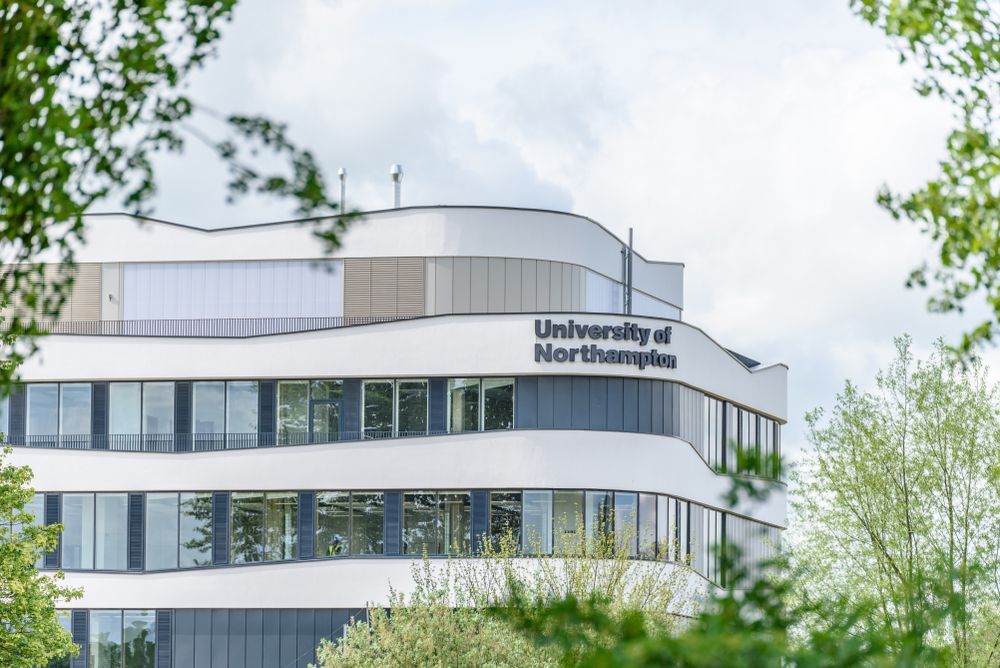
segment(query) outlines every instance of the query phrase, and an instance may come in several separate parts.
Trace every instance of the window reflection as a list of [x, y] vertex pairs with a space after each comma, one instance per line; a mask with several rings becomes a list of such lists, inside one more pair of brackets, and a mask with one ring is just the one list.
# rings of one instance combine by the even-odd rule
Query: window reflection
[[483, 430], [513, 429], [514, 401], [514, 378], [485, 378], [483, 382]]
[[309, 386], [308, 381], [279, 381], [277, 393], [278, 413], [278, 445], [290, 445], [307, 443], [309, 434]]
[[428, 382], [424, 380], [400, 380], [398, 384], [397, 396], [398, 406], [397, 410], [398, 416], [398, 432], [400, 436], [426, 434], [428, 427]]
[[393, 419], [394, 385], [392, 381], [365, 381], [363, 385], [363, 430], [366, 438], [386, 438], [393, 436]]
[[179, 495], [175, 493], [157, 493], [151, 492], [146, 494], [145, 541], [145, 570], [160, 570], [177, 568], [179, 548]]
[[265, 497], [265, 542], [264, 559], [269, 561], [274, 560], [288, 560], [297, 558], [297, 546], [298, 542], [297, 529], [298, 494], [294, 492], [268, 492]]
[[94, 494], [63, 494], [62, 499], [62, 567], [66, 569], [92, 569], [94, 552]]
[[231, 562], [235, 564], [243, 563], [258, 562], [263, 560], [264, 544], [264, 496], [262, 492], [233, 492], [231, 496]]
[[184, 568], [211, 565], [212, 529], [212, 492], [181, 492], [179, 496], [179, 567]]
[[511, 541], [515, 543], [512, 547], [516, 547], [521, 537], [521, 491], [492, 491], [490, 495], [490, 534], [494, 547], [500, 547]]
[[480, 379], [465, 379], [459, 378], [449, 380], [448, 384], [449, 416], [448, 432], [454, 433], [479, 430], [480, 388]]

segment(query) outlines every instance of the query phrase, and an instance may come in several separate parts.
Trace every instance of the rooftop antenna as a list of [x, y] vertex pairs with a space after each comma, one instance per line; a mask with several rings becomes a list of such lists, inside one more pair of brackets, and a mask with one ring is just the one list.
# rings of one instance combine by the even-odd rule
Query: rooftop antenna
[[393, 183], [394, 199], [394, 208], [400, 208], [401, 192], [401, 183], [403, 176], [403, 167], [399, 164], [393, 164], [390, 169], [390, 175]]
[[338, 170], [338, 176], [340, 183], [340, 196], [339, 209], [342, 214], [345, 209], [345, 200], [347, 171], [347, 169], [341, 166]]

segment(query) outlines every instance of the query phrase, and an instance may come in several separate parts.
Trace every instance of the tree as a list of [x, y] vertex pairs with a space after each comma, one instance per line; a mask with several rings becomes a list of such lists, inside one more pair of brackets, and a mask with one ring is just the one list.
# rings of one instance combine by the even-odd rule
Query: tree
[[43, 553], [56, 549], [61, 525], [40, 526], [40, 519], [24, 511], [34, 492], [29, 486], [31, 475], [29, 468], [9, 465], [4, 460], [11, 453], [8, 447], [0, 456], [0, 665], [13, 667], [30, 667], [44, 665], [51, 659], [66, 656], [75, 650], [70, 634], [62, 629], [55, 606], [57, 602], [67, 602], [79, 596], [79, 591], [61, 586], [62, 574], [40, 574], [35, 564]]
[[[230, 169], [229, 198], [253, 192], [291, 199], [302, 216], [334, 212], [337, 205], [328, 198], [321, 171], [311, 153], [293, 144], [285, 126], [259, 116], [220, 113], [198, 105], [185, 94], [190, 75], [215, 53], [222, 27], [230, 20], [237, 0], [21, 0], [0, 6], [0, 257], [5, 264], [0, 274], [0, 308], [6, 309], [0, 324], [4, 363], [0, 365], [0, 391], [7, 392], [21, 362], [35, 351], [46, 320], [56, 318], [74, 278], [73, 248], [85, 240], [84, 213], [93, 203], [120, 196], [128, 209], [143, 214], [156, 188], [153, 157], [159, 151], [180, 151], [190, 138], [208, 144]], [[335, 247], [348, 218], [336, 217], [318, 231], [330, 247]], [[60, 263], [57, 274], [47, 274], [38, 259], [46, 251]], [[266, 155], [285, 163], [277, 172], [260, 165]], [[219, 131], [208, 131], [203, 126], [214, 123]]]
[[[848, 382], [828, 416], [820, 409], [807, 415], [811, 448], [794, 478], [792, 504], [794, 513], [793, 554], [806, 573], [803, 583], [805, 597], [828, 597], [840, 591], [855, 605], [870, 603], [885, 625], [900, 634], [913, 633], [926, 607], [946, 607], [945, 600], [957, 595], [962, 604], [933, 630], [939, 639], [948, 644], [958, 666], [993, 666], [1000, 660], [1000, 628], [995, 624], [1000, 610], [1000, 482], [1000, 395], [979, 362], [956, 368], [940, 341], [927, 361], [915, 361], [909, 337], [896, 339], [897, 356], [887, 370], [876, 377], [876, 390], [868, 393]], [[928, 589], [927, 582], [946, 575], [942, 586]]]
[[866, 21], [884, 31], [898, 49], [902, 61], [915, 61], [924, 71], [914, 85], [921, 96], [937, 95], [952, 107], [957, 125], [946, 140], [946, 157], [940, 161], [940, 175], [911, 193], [902, 195], [883, 187], [877, 200], [896, 220], [905, 219], [919, 225], [937, 244], [941, 266], [933, 271], [926, 263], [912, 272], [906, 285], [926, 287], [932, 281], [939, 287], [927, 305], [934, 312], [962, 312], [969, 297], [981, 294], [992, 311], [991, 317], [963, 336], [959, 349], [968, 354], [983, 341], [992, 341], [1000, 329], [1000, 140], [997, 130], [1000, 119], [1000, 5], [990, 0], [850, 0], [851, 8]]

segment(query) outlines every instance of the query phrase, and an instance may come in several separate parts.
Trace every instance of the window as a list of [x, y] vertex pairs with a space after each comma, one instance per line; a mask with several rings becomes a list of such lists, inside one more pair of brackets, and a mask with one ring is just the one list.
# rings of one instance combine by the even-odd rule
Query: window
[[492, 491], [490, 495], [490, 535], [494, 547], [499, 547], [505, 550], [518, 548], [521, 535], [521, 491]]
[[460, 379], [449, 379], [448, 387], [449, 413], [449, 420], [448, 431], [454, 433], [479, 430], [480, 424], [479, 412], [480, 404], [480, 379]]
[[92, 610], [89, 615], [89, 655], [88, 668], [120, 668], [122, 664], [122, 611]]
[[353, 555], [382, 554], [384, 550], [384, 495], [380, 492], [356, 492], [351, 494], [351, 529], [350, 552]]
[[342, 556], [350, 553], [350, 522], [351, 508], [349, 492], [322, 492], [317, 494], [316, 552], [317, 556], [323, 557]]
[[638, 527], [639, 553], [643, 558], [652, 559], [656, 557], [657, 517], [656, 496], [651, 494], [639, 494], [638, 509]]
[[228, 434], [228, 447], [251, 447], [257, 444], [259, 397], [259, 387], [257, 381], [231, 381], [226, 384], [226, 430]]
[[588, 553], [604, 554], [608, 550], [607, 537], [612, 534], [611, 515], [612, 506], [610, 493], [602, 491], [586, 491], [585, 496], [585, 528], [588, 541]]
[[622, 313], [623, 288], [622, 284], [590, 270], [585, 269], [585, 308], [586, 312], [610, 313]]
[[9, 398], [5, 396], [0, 398], [0, 433], [4, 438], [0, 439], [0, 442], [4, 443], [8, 442], [9, 426]]
[[92, 610], [89, 614], [88, 668], [155, 668], [156, 660], [155, 610]]
[[144, 382], [142, 389], [143, 421], [142, 421], [143, 433], [149, 435], [163, 435], [172, 434], [174, 425], [174, 382]]
[[308, 414], [309, 400], [309, 386], [308, 381], [279, 381], [278, 386], [278, 445], [302, 444], [308, 442], [309, 428], [309, 418]]
[[127, 570], [127, 493], [116, 494], [96, 494], [95, 515], [95, 550], [94, 567], [99, 570]]
[[674, 540], [673, 532], [670, 531], [671, 526], [670, 517], [671, 505], [669, 497], [659, 495], [656, 499], [657, 508], [656, 519], [656, 524], [657, 558], [663, 560], [673, 560]]
[[[25, 505], [23, 509], [24, 513], [31, 516], [30, 523], [24, 526], [45, 526], [44, 505], [44, 494], [40, 493], [36, 493], [32, 497]], [[39, 552], [36, 562], [36, 568], [43, 568], [44, 554]], [[15, 533], [20, 530], [20, 526], [14, 526], [11, 530]]]
[[289, 560], [297, 558], [297, 524], [298, 494], [294, 492], [268, 492], [265, 496], [265, 539], [264, 560], [270, 561], [279, 560]]
[[553, 500], [552, 491], [546, 490], [524, 490], [523, 495], [523, 527], [522, 546], [525, 554], [552, 554], [552, 522]]
[[638, 554], [637, 545], [638, 501], [636, 493], [615, 492], [614, 497], [614, 516], [615, 544], [617, 549], [625, 549], [630, 556], [634, 556]]
[[233, 492], [231, 496], [231, 562], [235, 564], [262, 561], [264, 556], [264, 495], [260, 492]]
[[509, 429], [513, 428], [514, 408], [514, 378], [488, 378], [483, 380], [483, 418], [485, 430]]
[[470, 524], [471, 496], [469, 492], [449, 492], [445, 493], [425, 492], [405, 492], [403, 496], [403, 553], [416, 555], [425, 554], [468, 554], [470, 545]]
[[428, 427], [428, 382], [424, 380], [403, 380], [397, 382], [397, 416], [398, 432], [400, 436], [426, 434]]
[[384, 438], [393, 436], [393, 412], [394, 394], [392, 381], [364, 381], [363, 386], [363, 427], [365, 438]]
[[28, 384], [27, 389], [27, 436], [55, 436], [59, 433], [58, 428], [58, 384]]
[[79, 569], [88, 570], [94, 568], [94, 494], [63, 494], [62, 499], [62, 522], [63, 526], [62, 541], [62, 568], [67, 569]]
[[141, 384], [137, 382], [116, 382], [109, 385], [109, 433], [113, 435], [141, 434]]
[[469, 554], [471, 546], [471, 494], [467, 492], [449, 492], [439, 494], [440, 514], [440, 523], [442, 543], [439, 550], [446, 554]]
[[213, 450], [220, 449], [225, 431], [225, 395], [226, 383], [221, 381], [192, 382], [192, 397], [193, 413], [192, 422], [194, 437], [194, 446], [196, 450]]
[[155, 611], [149, 610], [125, 610], [124, 615], [124, 668], [156, 668], [156, 636]]
[[553, 501], [553, 538], [555, 554], [579, 554], [583, 547], [584, 506], [584, 493], [580, 491], [555, 491]]
[[[71, 612], [67, 610], [57, 610], [57, 616], [58, 622], [62, 630], [71, 634]], [[47, 665], [47, 668], [71, 668], [72, 657], [68, 656], [64, 656], [57, 659], [51, 659]]]
[[59, 432], [63, 437], [79, 446], [85, 447], [89, 446], [89, 436], [91, 432], [91, 383], [74, 383], [60, 385], [60, 414], [59, 418], [60, 426]]
[[179, 496], [179, 553], [178, 560], [180, 568], [186, 568], [211, 565], [212, 531], [212, 492], [181, 492]]
[[147, 493], [145, 499], [146, 506], [145, 529], [145, 570], [159, 570], [178, 568], [179, 537], [179, 501], [177, 493]]

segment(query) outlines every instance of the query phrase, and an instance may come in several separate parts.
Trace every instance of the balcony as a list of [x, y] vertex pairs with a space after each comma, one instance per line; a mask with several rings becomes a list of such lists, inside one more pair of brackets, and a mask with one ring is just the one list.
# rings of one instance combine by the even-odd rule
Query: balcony
[[90, 336], [164, 337], [239, 338], [245, 338], [322, 330], [403, 320], [419, 316], [402, 315], [398, 316], [349, 316], [303, 317], [247, 318], [115, 320], [64, 320], [39, 322], [40, 329], [48, 334]]

